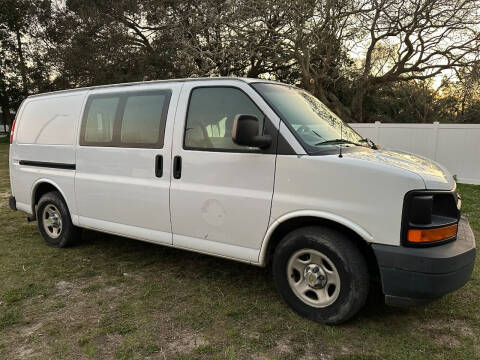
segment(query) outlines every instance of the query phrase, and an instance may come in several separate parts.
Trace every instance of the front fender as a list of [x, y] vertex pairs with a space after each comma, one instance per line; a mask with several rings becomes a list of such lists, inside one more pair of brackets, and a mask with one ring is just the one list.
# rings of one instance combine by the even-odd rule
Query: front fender
[[314, 217], [320, 219], [329, 220], [344, 226], [353, 231], [363, 239], [369, 243], [373, 241], [373, 236], [361, 226], [350, 220], [339, 215], [323, 211], [313, 210], [301, 210], [288, 213], [281, 216], [271, 223], [267, 231], [263, 240], [259, 255], [259, 266], [265, 266], [268, 247], [273, 234], [279, 225], [290, 219], [305, 217]]

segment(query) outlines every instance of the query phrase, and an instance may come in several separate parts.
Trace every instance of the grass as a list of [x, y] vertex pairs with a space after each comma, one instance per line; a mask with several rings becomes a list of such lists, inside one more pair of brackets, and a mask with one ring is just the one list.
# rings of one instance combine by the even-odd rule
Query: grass
[[[0, 144], [0, 343], [0, 358], [69, 359], [140, 359], [147, 358], [170, 359], [336, 359], [340, 360], [375, 359], [480, 359], [480, 269], [476, 266], [472, 278], [464, 288], [427, 306], [408, 309], [394, 308], [383, 305], [380, 295], [374, 292], [366, 306], [355, 319], [339, 327], [322, 326], [299, 317], [284, 304], [275, 290], [269, 270], [215, 258], [89, 231], [84, 231], [81, 243], [69, 249], [56, 249], [46, 246], [39, 235], [35, 224], [26, 222], [25, 214], [8, 210], [9, 186], [7, 144]], [[458, 185], [462, 196], [464, 213], [468, 216], [478, 239], [480, 235], [480, 186]]]

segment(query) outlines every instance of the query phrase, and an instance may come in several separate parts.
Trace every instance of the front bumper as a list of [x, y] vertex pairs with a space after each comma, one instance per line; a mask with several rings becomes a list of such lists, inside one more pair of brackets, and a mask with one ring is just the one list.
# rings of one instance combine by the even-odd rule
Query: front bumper
[[475, 238], [467, 219], [463, 218], [459, 222], [457, 240], [443, 245], [425, 248], [412, 248], [401, 246], [393, 246], [376, 244], [372, 245], [379, 266], [383, 291], [386, 303], [392, 305], [404, 306], [425, 303], [462, 287], [470, 278], [474, 265], [476, 252], [475, 243]]

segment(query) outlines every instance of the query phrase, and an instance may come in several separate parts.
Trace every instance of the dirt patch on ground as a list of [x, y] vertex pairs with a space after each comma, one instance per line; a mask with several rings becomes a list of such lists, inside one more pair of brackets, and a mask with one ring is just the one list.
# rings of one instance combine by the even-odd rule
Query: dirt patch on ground
[[199, 333], [191, 332], [187, 331], [183, 331], [173, 335], [170, 340], [166, 348], [170, 353], [185, 354], [191, 353], [195, 349], [200, 346], [204, 346], [208, 345], [208, 341], [203, 338]]
[[[10, 328], [8, 333], [7, 360], [27, 359], [32, 357], [55, 358], [53, 351], [52, 342], [56, 342], [56, 334], [60, 334], [66, 344], [68, 358], [82, 359], [95, 358], [111, 358], [118, 357], [117, 351], [124, 351], [128, 355], [129, 347], [127, 339], [132, 330], [126, 325], [119, 309], [125, 296], [132, 295], [131, 278], [134, 282], [143, 280], [142, 274], [128, 273], [128, 281], [113, 285], [102, 276], [71, 280], [63, 280], [54, 284], [53, 291], [48, 297], [41, 296], [25, 300], [31, 306], [36, 308], [41, 307], [45, 311], [35, 311], [23, 314], [23, 323]], [[163, 334], [155, 339], [155, 349], [146, 359], [167, 359], [184, 354], [190, 354], [200, 347], [210, 344], [198, 331], [177, 327], [166, 312], [155, 311], [149, 317], [153, 320], [151, 334]], [[140, 293], [133, 297], [140, 298]], [[131, 324], [133, 330], [136, 324]], [[50, 342], [42, 340], [48, 338]]]
[[57, 296], [63, 296], [67, 294], [74, 288], [74, 284], [70, 282], [65, 281], [61, 281], [57, 283], [56, 282], [55, 287], [57, 291]]
[[9, 209], [9, 204], [8, 200], [11, 195], [11, 192], [9, 191], [3, 191], [5, 192], [0, 192], [0, 207], [8, 207]]
[[453, 347], [458, 347], [461, 343], [461, 337], [474, 337], [475, 335], [471, 327], [463, 320], [457, 319], [453, 319], [448, 321], [431, 321], [424, 324], [419, 327], [424, 330], [425, 330], [434, 334], [433, 341], [439, 345]]
[[281, 338], [283, 339], [280, 339], [276, 342], [275, 351], [281, 354], [289, 353], [293, 352], [293, 349], [290, 340], [285, 338]]
[[33, 349], [26, 346], [23, 346], [18, 349], [18, 358], [23, 359], [31, 358], [34, 354], [34, 350]]
[[251, 360], [265, 360], [275, 358], [293, 358], [301, 360], [329, 360], [333, 357], [325, 353], [325, 352], [318, 348], [318, 343], [316, 346], [312, 343], [302, 344], [303, 349], [304, 351], [302, 355], [298, 354], [295, 348], [294, 344], [291, 339], [287, 337], [284, 337], [277, 340], [271, 350], [263, 354], [256, 354], [252, 355]]
[[458, 319], [452, 319], [448, 321], [430, 321], [420, 326], [422, 328], [429, 331], [433, 331], [444, 330], [452, 332], [467, 337], [471, 337], [475, 336], [472, 328], [468, 325], [466, 321]]
[[320, 349], [319, 350], [318, 344], [316, 345], [312, 344], [308, 344], [305, 352], [300, 358], [300, 360], [331, 360], [333, 357], [325, 352], [324, 350]]
[[43, 325], [43, 324], [44, 323], [41, 322], [28, 326], [20, 330], [22, 334], [23, 337], [27, 338], [33, 336], [35, 336], [39, 331]]
[[[11, 328], [7, 336], [9, 338], [7, 359], [24, 359], [33, 356], [37, 357], [42, 354], [45, 359], [49, 355], [51, 348], [49, 343], [42, 341], [46, 336], [55, 338], [55, 334], [72, 334], [71, 342], [75, 343], [80, 342], [76, 353], [69, 353], [71, 358], [83, 358], [87, 356], [82, 353], [81, 339], [75, 335], [79, 329], [86, 329], [87, 334], [89, 325], [99, 323], [99, 313], [91, 294], [81, 291], [95, 282], [101, 289], [103, 281], [103, 277], [94, 277], [92, 278], [78, 279], [74, 281], [58, 281], [54, 287], [54, 293], [47, 297], [40, 296], [29, 300], [34, 307], [43, 309], [43, 311], [36, 311], [23, 314], [23, 325], [18, 325]], [[100, 352], [105, 355], [113, 355], [115, 345], [119, 342], [105, 341]], [[110, 289], [105, 296], [105, 300], [115, 302], [122, 289]]]

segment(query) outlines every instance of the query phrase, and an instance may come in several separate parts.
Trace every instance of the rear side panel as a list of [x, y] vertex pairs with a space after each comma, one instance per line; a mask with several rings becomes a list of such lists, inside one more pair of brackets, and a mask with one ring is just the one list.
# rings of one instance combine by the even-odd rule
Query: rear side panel
[[[86, 91], [67, 94], [61, 94], [28, 98], [20, 108], [13, 140], [10, 150], [10, 171], [12, 194], [16, 197], [17, 208], [31, 214], [32, 210], [32, 193], [36, 185], [42, 182], [47, 182], [57, 187], [65, 198], [71, 213], [75, 213], [74, 181], [76, 157], [74, 144], [76, 143], [80, 116], [86, 95]], [[72, 218], [75, 224], [76, 219]]]

